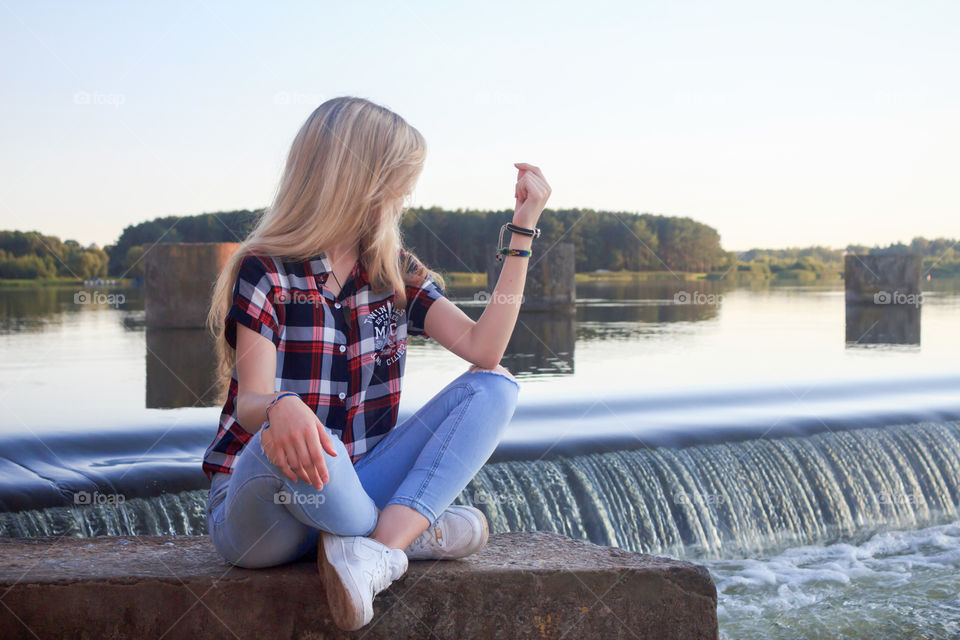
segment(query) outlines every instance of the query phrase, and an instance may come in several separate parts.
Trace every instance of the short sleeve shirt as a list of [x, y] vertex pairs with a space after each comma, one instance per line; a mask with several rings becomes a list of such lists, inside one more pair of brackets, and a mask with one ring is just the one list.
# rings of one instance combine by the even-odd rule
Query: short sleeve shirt
[[[274, 391], [296, 391], [324, 425], [341, 438], [354, 464], [396, 425], [405, 361], [407, 336], [421, 335], [430, 338], [423, 326], [428, 309], [438, 299], [446, 295], [429, 275], [419, 286], [406, 285], [407, 307], [401, 311], [394, 307], [394, 289], [375, 294], [371, 289], [362, 261], [358, 260], [337, 296], [323, 286], [330, 274], [330, 263], [323, 253], [312, 259], [298, 262], [282, 262], [269, 256], [249, 255], [242, 260], [233, 292], [233, 302], [225, 320], [225, 338], [235, 350], [238, 322], [272, 341], [278, 351]], [[217, 436], [205, 451], [201, 467], [208, 478], [215, 472], [230, 473], [238, 455], [260, 425], [248, 431], [238, 423], [236, 409], [238, 381], [235, 367], [221, 415]]]

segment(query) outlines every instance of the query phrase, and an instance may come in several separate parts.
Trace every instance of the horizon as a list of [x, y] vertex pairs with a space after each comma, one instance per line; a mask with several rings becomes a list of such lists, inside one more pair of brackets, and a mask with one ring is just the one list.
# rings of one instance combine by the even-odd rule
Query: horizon
[[547, 209], [588, 209], [693, 218], [718, 230], [727, 249], [906, 244], [914, 237], [957, 237], [957, 211], [960, 82], [949, 80], [960, 59], [960, 5], [945, 3], [816, 2], [782, 8], [748, 0], [717, 6], [702, 0], [666, 6], [556, 4], [548, 14], [528, 5], [490, 4], [483, 9], [434, 3], [342, 7], [293, 2], [283, 11], [219, 1], [149, 5], [10, 2], [0, 29], [8, 55], [1, 62], [11, 97], [1, 105], [6, 140], [0, 158], [7, 181], [0, 226], [105, 246], [131, 224], [181, 212], [250, 209], [250, 202], [270, 202], [291, 140], [304, 119], [320, 102], [337, 95], [361, 95], [394, 110], [425, 134], [429, 154], [412, 205], [485, 210], [512, 209], [516, 160], [540, 165], [554, 190]]
[[[849, 246], [866, 246], [870, 248], [881, 248], [898, 244], [909, 245], [913, 239], [920, 237], [930, 240], [940, 238], [959, 241], [960, 236], [929, 236], [917, 235], [890, 243], [873, 244], [856, 241], [847, 242], [840, 246], [836, 246], [821, 244], [777, 246], [754, 246], [747, 248], [729, 248], [723, 245], [723, 234], [721, 230], [717, 230], [721, 238], [721, 245], [724, 250], [739, 255], [752, 251], [760, 251], [797, 250], [819, 248], [846, 252]], [[186, 217], [232, 213], [238, 211], [249, 211], [254, 212], [261, 211], [265, 208], [261, 207], [211, 211], [191, 214], [168, 214], [171, 216]], [[49, 233], [33, 228], [21, 229], [0, 229], [2, 231], [38, 232], [45, 235], [58, 237], [62, 241], [76, 240], [56, 233]], [[644, 211], [612, 211], [593, 209], [599, 213], [607, 213], [637, 215], [666, 215]], [[85, 243], [78, 241], [82, 246], [87, 247], [94, 245], [100, 248], [104, 248], [116, 244], [122, 235], [122, 230], [113, 241], [104, 243], [97, 242]], [[427, 210], [435, 208], [456, 213], [459, 209], [446, 209], [438, 205], [417, 205], [411, 208]], [[136, 226], [156, 219], [170, 216], [158, 216], [128, 224], [123, 228]], [[475, 211], [497, 211], [493, 209], [476, 209], [459, 207], [464, 212]], [[581, 210], [589, 210], [583, 207], [564, 207], [564, 209]], [[546, 213], [552, 208], [547, 206]], [[703, 221], [691, 218], [697, 222]]]

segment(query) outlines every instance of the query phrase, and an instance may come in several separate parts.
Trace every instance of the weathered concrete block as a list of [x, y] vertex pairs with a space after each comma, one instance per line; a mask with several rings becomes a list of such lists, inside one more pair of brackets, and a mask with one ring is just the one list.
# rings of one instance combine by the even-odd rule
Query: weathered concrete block
[[[575, 246], [571, 243], [542, 244], [539, 239], [533, 242], [533, 253], [529, 259], [524, 290], [523, 311], [537, 311], [542, 310], [574, 312], [576, 299], [575, 286]], [[487, 269], [487, 290], [492, 293], [499, 277], [502, 263], [498, 262], [494, 254], [488, 258]], [[510, 235], [505, 233], [505, 241]]]
[[717, 639], [716, 588], [706, 568], [691, 563], [595, 545], [551, 533], [529, 532], [494, 535], [482, 551], [461, 561], [412, 561], [406, 574], [375, 599], [375, 620], [357, 632], [342, 632], [331, 622], [314, 556], [285, 566], [255, 571], [228, 566], [216, 553], [207, 537], [46, 538], [0, 540], [0, 637], [10, 640], [17, 638], [268, 638], [275, 639], [368, 638], [561, 638]]
[[145, 253], [145, 323], [148, 328], [202, 328], [204, 325], [214, 282], [228, 259], [240, 247], [239, 243], [164, 243], [154, 245]]
[[922, 259], [918, 254], [872, 254], [868, 255], [846, 254], [844, 258], [844, 274], [846, 297], [847, 303], [902, 304], [915, 304], [921, 293], [921, 281]]

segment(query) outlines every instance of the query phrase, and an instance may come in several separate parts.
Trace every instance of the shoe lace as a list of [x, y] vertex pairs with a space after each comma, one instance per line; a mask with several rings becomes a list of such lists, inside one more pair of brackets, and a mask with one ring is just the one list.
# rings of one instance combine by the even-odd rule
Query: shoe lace
[[380, 591], [387, 587], [392, 580], [391, 573], [391, 559], [389, 551], [384, 551], [380, 557], [373, 570], [373, 576], [372, 584], [374, 592], [374, 596]]
[[418, 551], [423, 550], [423, 547], [429, 547], [435, 545], [442, 548], [445, 544], [445, 538], [440, 522], [430, 527], [410, 545], [410, 549]]

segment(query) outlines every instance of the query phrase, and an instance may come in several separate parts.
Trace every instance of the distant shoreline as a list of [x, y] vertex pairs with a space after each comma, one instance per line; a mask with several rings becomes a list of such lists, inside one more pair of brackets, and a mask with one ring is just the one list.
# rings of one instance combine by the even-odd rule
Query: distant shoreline
[[[615, 281], [702, 280], [706, 281], [733, 280], [745, 280], [787, 282], [842, 281], [840, 274], [804, 272], [800, 274], [784, 272], [770, 276], [763, 276], [741, 271], [719, 272], [651, 271], [599, 271], [579, 272], [575, 274], [575, 280], [578, 284], [600, 281]], [[21, 288], [85, 286], [84, 280], [76, 278], [60, 278], [4, 279], [0, 278], [0, 288], [9, 289]], [[444, 279], [455, 285], [486, 284], [487, 274], [479, 272], [443, 272]], [[102, 280], [112, 282], [109, 287], [130, 287], [133, 282], [133, 278], [106, 278]]]

